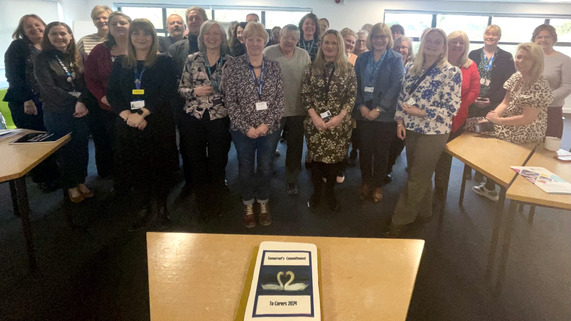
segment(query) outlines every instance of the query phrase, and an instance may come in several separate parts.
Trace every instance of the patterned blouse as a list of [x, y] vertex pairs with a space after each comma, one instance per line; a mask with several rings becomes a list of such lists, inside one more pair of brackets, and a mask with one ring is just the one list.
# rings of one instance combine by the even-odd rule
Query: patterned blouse
[[[405, 77], [403, 87], [399, 96], [395, 118], [404, 120], [405, 128], [412, 131], [422, 134], [445, 134], [451, 132], [452, 117], [456, 115], [461, 105], [461, 94], [462, 76], [460, 68], [449, 65], [435, 66], [421, 82], [413, 93], [409, 97], [409, 92], [418, 79], [421, 77], [422, 73], [417, 75], [412, 73], [412, 68], [409, 68]], [[413, 98], [418, 108], [425, 111], [427, 115], [426, 117], [411, 116], [403, 111], [402, 106], [409, 98]]]
[[332, 164], [344, 161], [347, 156], [352, 129], [350, 116], [355, 103], [357, 88], [356, 75], [353, 66], [348, 64], [346, 74], [341, 74], [338, 68], [334, 68], [334, 63], [327, 63], [322, 73], [315, 73], [312, 69], [313, 63], [306, 67], [303, 77], [301, 93], [302, 105], [308, 110], [313, 108], [318, 115], [329, 110], [334, 117], [344, 109], [347, 113], [340, 125], [331, 130], [319, 131], [308, 115], [305, 120], [305, 129], [308, 157], [314, 161]]
[[521, 143], [540, 142], [545, 135], [547, 124], [547, 109], [553, 99], [553, 96], [547, 80], [541, 76], [536, 83], [526, 88], [522, 88], [520, 80], [522, 76], [520, 72], [516, 72], [504, 83], [504, 89], [510, 92], [510, 99], [509, 104], [504, 112], [503, 117], [508, 117], [522, 115], [524, 107], [539, 108], [540, 110], [538, 117], [531, 123], [527, 125], [518, 126], [502, 125], [494, 124], [494, 131], [489, 134], [493, 137], [515, 143]]
[[[225, 94], [225, 102], [231, 122], [231, 130], [240, 131], [245, 134], [252, 127], [256, 128], [263, 123], [269, 127], [268, 135], [274, 132], [279, 130], [281, 118], [284, 112], [284, 105], [283, 88], [280, 68], [278, 63], [263, 56], [262, 65], [261, 86], [256, 85], [253, 73], [250, 69], [249, 58], [247, 54], [235, 58], [229, 61], [223, 70], [222, 78], [223, 90]], [[257, 102], [267, 102], [267, 109], [263, 110], [257, 110], [256, 105]], [[261, 94], [260, 96], [258, 90], [261, 87]]]
[[[185, 63], [178, 90], [179, 94], [186, 99], [184, 109], [186, 113], [202, 120], [203, 113], [207, 108], [209, 112], [210, 120], [220, 119], [226, 117], [228, 113], [223, 101], [223, 96], [220, 91], [220, 85], [222, 74], [222, 68], [226, 62], [233, 58], [228, 55], [223, 55], [213, 67], [207, 66], [205, 54], [199, 51], [193, 54], [189, 55]], [[194, 88], [198, 86], [212, 86], [214, 89], [214, 93], [208, 96], [197, 97], [194, 93]]]

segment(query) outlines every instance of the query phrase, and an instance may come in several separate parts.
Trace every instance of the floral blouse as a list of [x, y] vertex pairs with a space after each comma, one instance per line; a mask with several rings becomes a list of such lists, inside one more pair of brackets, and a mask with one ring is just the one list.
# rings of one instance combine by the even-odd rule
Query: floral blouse
[[[457, 114], [461, 104], [461, 94], [462, 76], [460, 68], [449, 65], [435, 66], [422, 81], [411, 95], [408, 93], [422, 74], [414, 74], [411, 67], [408, 69], [404, 81], [403, 87], [399, 96], [395, 119], [403, 119], [406, 129], [422, 134], [445, 134], [451, 131], [452, 118]], [[424, 117], [412, 116], [403, 111], [402, 104], [411, 98], [413, 98], [418, 108], [425, 111], [428, 116]]]
[[[186, 113], [195, 117], [201, 120], [205, 110], [209, 111], [210, 120], [220, 119], [226, 117], [228, 113], [223, 101], [223, 96], [220, 91], [220, 85], [222, 74], [222, 68], [227, 61], [233, 59], [228, 55], [223, 55], [213, 67], [207, 66], [205, 54], [199, 51], [193, 54], [189, 55], [185, 63], [178, 90], [179, 94], [186, 99], [184, 109]], [[198, 97], [194, 95], [194, 88], [198, 86], [212, 86], [214, 89], [213, 95]]]
[[315, 73], [312, 69], [313, 64], [307, 65], [303, 76], [301, 93], [302, 105], [308, 110], [313, 108], [318, 115], [328, 111], [335, 117], [344, 109], [347, 113], [340, 125], [331, 130], [319, 131], [308, 115], [304, 124], [308, 155], [311, 160], [331, 164], [340, 162], [346, 159], [348, 151], [352, 129], [351, 122], [351, 113], [355, 103], [357, 88], [357, 78], [353, 67], [347, 63], [347, 72], [343, 74], [331, 63], [326, 63], [323, 72]]
[[[225, 102], [231, 122], [231, 130], [236, 131], [240, 131], [245, 134], [251, 127], [255, 128], [264, 123], [269, 127], [268, 135], [279, 130], [281, 118], [284, 112], [284, 105], [283, 88], [280, 65], [276, 62], [264, 57], [262, 62], [263, 70], [262, 85], [257, 87], [250, 67], [249, 58], [247, 54], [235, 58], [229, 61], [223, 69], [222, 80], [222, 84], [225, 97]], [[259, 102], [267, 102], [267, 109], [258, 111], [255, 104]], [[257, 91], [261, 88], [261, 94]]]

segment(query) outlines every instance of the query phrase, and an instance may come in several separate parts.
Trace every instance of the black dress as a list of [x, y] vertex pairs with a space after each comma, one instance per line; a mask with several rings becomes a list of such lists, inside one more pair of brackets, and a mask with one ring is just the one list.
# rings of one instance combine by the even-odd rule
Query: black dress
[[123, 191], [131, 187], [135, 189], [135, 205], [140, 207], [148, 205], [153, 196], [160, 202], [166, 202], [173, 172], [178, 168], [178, 162], [176, 145], [175, 128], [171, 106], [178, 96], [177, 89], [177, 74], [175, 65], [172, 59], [165, 55], [159, 55], [153, 65], [145, 67], [142, 61], [137, 62], [137, 75], [144, 69], [141, 79], [141, 89], [145, 89], [142, 96], [133, 96], [132, 91], [136, 89], [135, 80], [135, 68], [127, 68], [123, 66], [123, 57], [116, 59], [109, 81], [107, 98], [113, 111], [118, 114], [126, 110], [130, 111], [130, 102], [142, 98], [145, 102], [145, 108], [151, 112], [145, 119], [147, 123], [146, 128], [142, 130], [128, 126], [121, 117], [117, 117], [116, 130], [117, 148], [115, 156], [115, 173], [118, 186], [122, 187]]

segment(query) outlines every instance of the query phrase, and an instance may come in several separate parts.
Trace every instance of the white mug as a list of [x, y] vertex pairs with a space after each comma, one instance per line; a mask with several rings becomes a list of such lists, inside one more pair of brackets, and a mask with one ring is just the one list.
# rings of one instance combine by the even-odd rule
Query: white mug
[[550, 151], [558, 151], [561, 147], [561, 139], [556, 137], [547, 136], [545, 139], [544, 148]]

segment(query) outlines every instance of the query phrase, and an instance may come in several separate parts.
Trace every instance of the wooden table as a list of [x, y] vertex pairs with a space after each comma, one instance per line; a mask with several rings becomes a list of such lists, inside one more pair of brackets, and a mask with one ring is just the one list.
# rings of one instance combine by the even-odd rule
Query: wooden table
[[[522, 144], [520, 145], [481, 135], [471, 132], [466, 132], [453, 140], [446, 145], [446, 151], [454, 157], [465, 163], [462, 179], [459, 202], [462, 207], [466, 181], [466, 175], [472, 168], [491, 179], [500, 186], [499, 199], [497, 203], [491, 242], [490, 246], [487, 270], [487, 276], [490, 277], [492, 272], [499, 234], [506, 193], [507, 189], [516, 176], [516, 172], [511, 169], [510, 166], [521, 166], [525, 164], [533, 152], [537, 143]], [[439, 220], [441, 221], [443, 213], [441, 211]]]
[[[516, 210], [516, 202], [521, 202], [531, 204], [533, 209], [535, 205], [567, 210], [571, 210], [571, 195], [567, 194], [550, 194], [545, 192], [519, 174], [507, 191], [506, 198], [511, 200], [507, 219], [505, 224], [506, 228], [504, 232], [502, 254], [501, 252], [496, 291], [501, 290], [506, 268], [513, 227], [514, 218]], [[556, 155], [556, 152], [548, 151], [540, 144], [525, 166], [543, 167], [567, 181], [571, 183], [571, 163], [557, 160], [552, 157]], [[530, 210], [530, 222], [533, 218], [533, 210]]]
[[71, 138], [69, 134], [52, 143], [36, 143], [12, 145], [9, 143], [26, 134], [35, 131], [27, 130], [22, 130], [17, 133], [5, 136], [0, 136], [0, 165], [0, 183], [9, 181], [13, 204], [15, 214], [21, 216], [24, 235], [26, 239], [26, 244], [30, 267], [32, 271], [35, 271], [37, 266], [35, 258], [29, 216], [29, 206], [25, 179], [25, 175], [40, 163], [68, 142]]
[[166, 233], [148, 232], [147, 236], [150, 312], [152, 321], [165, 320], [242, 320], [250, 287], [257, 248], [262, 241], [278, 241], [315, 243], [319, 253], [322, 320], [392, 320], [405, 320], [424, 245], [422, 240], [318, 237]]

